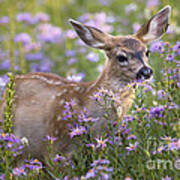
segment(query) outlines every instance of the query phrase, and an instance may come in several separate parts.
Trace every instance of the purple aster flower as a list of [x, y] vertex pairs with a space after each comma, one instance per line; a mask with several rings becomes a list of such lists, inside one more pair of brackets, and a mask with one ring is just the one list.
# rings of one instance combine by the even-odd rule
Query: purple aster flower
[[61, 39], [62, 41], [62, 30], [58, 27], [45, 23], [47, 24], [42, 24], [38, 25], [37, 30], [38, 34], [37, 32], [37, 37], [40, 41], [45, 42], [56, 43], [60, 41]]
[[29, 24], [34, 24], [34, 20], [31, 13], [19, 13], [16, 17], [17, 22], [25, 22]]
[[76, 32], [73, 30], [67, 30], [66, 33], [65, 33], [67, 38], [71, 39], [75, 39], [77, 36]]
[[29, 34], [25, 33], [19, 33], [21, 34], [17, 34], [14, 39], [14, 40], [16, 43], [20, 42], [24, 44], [27, 44], [31, 42], [31, 38]]
[[100, 178], [104, 180], [106, 180], [110, 179], [110, 175], [106, 173], [102, 172], [100, 172]]
[[140, 29], [141, 25], [138, 23], [134, 23], [133, 26], [133, 32], [135, 33]]
[[95, 138], [95, 139], [97, 142], [96, 148], [100, 148], [104, 149], [107, 145], [106, 142], [108, 142], [108, 139], [104, 139], [103, 141], [102, 137], [98, 138]]
[[47, 135], [45, 139], [51, 143], [49, 144], [53, 144], [56, 140], [57, 138]]
[[112, 2], [109, 0], [98, 0], [100, 4], [104, 6], [108, 6], [111, 5]]
[[157, 92], [157, 96], [159, 100], [162, 99], [164, 99], [166, 95], [165, 91], [163, 90], [158, 90]]
[[29, 43], [24, 45], [24, 52], [29, 53], [31, 51], [36, 50], [34, 51], [40, 50], [42, 45], [41, 46], [40, 42], [31, 42]]
[[172, 180], [172, 178], [168, 176], [167, 176], [163, 178], [161, 179], [163, 180]]
[[98, 170], [109, 172], [112, 172], [113, 170], [113, 168], [112, 167], [108, 167], [103, 165], [104, 166], [100, 165], [99, 165], [95, 168]]
[[54, 162], [61, 162], [66, 160], [65, 157], [61, 156], [58, 154], [57, 153], [54, 159]]
[[147, 5], [146, 5], [148, 9], [152, 9], [158, 6], [159, 4], [159, 0], [148, 0], [147, 3]]
[[43, 52], [40, 52], [36, 53], [32, 53], [26, 54], [25, 58], [26, 56], [26, 60], [30, 60], [28, 61], [35, 60], [43, 60], [44, 59], [44, 55]]
[[41, 12], [40, 12], [36, 14], [34, 18], [35, 20], [35, 22], [48, 22], [50, 19], [48, 14]]
[[136, 143], [134, 144], [129, 143], [129, 146], [125, 148], [128, 150], [128, 154], [130, 151], [135, 151], [138, 145], [138, 142], [134, 142]]
[[3, 61], [0, 65], [0, 69], [6, 70], [10, 69], [11, 65], [10, 60], [8, 59], [4, 60]]
[[88, 53], [88, 55], [86, 57], [89, 61], [94, 62], [98, 62], [99, 60], [99, 56], [93, 52], [92, 52]]
[[26, 176], [25, 167], [23, 166], [24, 167], [14, 168], [12, 172], [14, 174], [12, 175], [19, 176]]
[[67, 63], [69, 65], [75, 64], [77, 61], [77, 59], [75, 58], [70, 58]]
[[161, 146], [156, 149], [158, 150], [153, 151], [152, 154], [159, 154], [166, 149], [165, 148], [164, 146]]
[[174, 53], [178, 53], [176, 54], [180, 55], [180, 41], [178, 41], [174, 47], [173, 45], [173, 49]]
[[71, 129], [70, 136], [72, 138], [75, 136], [79, 136], [85, 133], [86, 132], [86, 128], [83, 126], [78, 126], [77, 124], [76, 128]]
[[174, 59], [174, 55], [172, 54], [168, 54], [166, 59], [169, 61], [173, 61]]
[[9, 80], [7, 75], [0, 77], [0, 87], [5, 87]]
[[150, 110], [150, 117], [157, 117], [162, 118], [163, 116], [164, 110], [164, 106], [160, 105], [156, 107], [151, 107]]
[[130, 3], [132, 4], [128, 4], [125, 8], [125, 10], [126, 14], [128, 14], [132, 12], [137, 10], [137, 5], [134, 3]]
[[85, 178], [87, 179], [94, 178], [96, 176], [97, 172], [98, 171], [94, 168], [93, 168], [89, 170], [86, 174]]
[[2, 24], [6, 24], [9, 23], [9, 17], [7, 16], [3, 16], [0, 20], [1, 25]]
[[68, 57], [76, 56], [77, 52], [74, 50], [66, 50], [65, 55]]
[[25, 164], [26, 168], [27, 168], [32, 171], [40, 172], [38, 171], [40, 170], [43, 168], [42, 164], [39, 160], [35, 159], [31, 159], [30, 161], [26, 161], [26, 166]]
[[127, 140], [133, 139], [137, 139], [135, 135], [131, 134], [127, 137]]
[[0, 179], [1, 180], [5, 180], [5, 174], [1, 174]]
[[95, 166], [101, 165], [110, 164], [110, 161], [105, 159], [97, 159], [99, 160], [94, 160], [94, 162], [90, 165], [93, 167], [97, 167]]
[[95, 144], [91, 144], [93, 143], [90, 144], [86, 144], [86, 147], [91, 147], [94, 151], [95, 149]]
[[155, 41], [155, 42], [151, 44], [150, 49], [151, 52], [158, 52], [162, 53], [164, 50], [164, 43], [161, 41]]

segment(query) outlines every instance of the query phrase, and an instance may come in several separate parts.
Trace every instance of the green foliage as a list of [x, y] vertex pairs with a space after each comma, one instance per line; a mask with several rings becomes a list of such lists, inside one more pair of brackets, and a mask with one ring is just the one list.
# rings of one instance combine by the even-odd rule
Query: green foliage
[[5, 96], [6, 102], [6, 104], [4, 112], [4, 120], [3, 129], [5, 133], [10, 133], [11, 135], [12, 131], [13, 124], [12, 122], [13, 112], [12, 114], [13, 110], [13, 101], [15, 92], [14, 89], [15, 84], [14, 79], [14, 77], [12, 73], [8, 73], [9, 81], [7, 85], [6, 94], [6, 98]]

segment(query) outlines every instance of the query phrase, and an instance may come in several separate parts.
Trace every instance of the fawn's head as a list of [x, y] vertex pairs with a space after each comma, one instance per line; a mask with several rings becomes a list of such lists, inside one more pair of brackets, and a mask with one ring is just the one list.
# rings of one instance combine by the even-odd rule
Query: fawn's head
[[129, 82], [131, 81], [140, 79], [141, 80], [149, 79], [153, 73], [152, 69], [148, 66], [148, 57], [149, 51], [146, 46], [146, 44], [162, 37], [163, 33], [167, 30], [169, 17], [170, 16], [171, 8], [170, 6], [166, 6], [149, 20], [148, 22], [144, 24], [136, 34], [125, 36], [113, 36], [103, 32], [96, 28], [85, 25], [73, 20], [69, 20], [72, 25], [81, 39], [88, 45], [95, 48], [103, 49], [108, 57], [108, 61], [106, 66], [106, 70], [111, 77]]

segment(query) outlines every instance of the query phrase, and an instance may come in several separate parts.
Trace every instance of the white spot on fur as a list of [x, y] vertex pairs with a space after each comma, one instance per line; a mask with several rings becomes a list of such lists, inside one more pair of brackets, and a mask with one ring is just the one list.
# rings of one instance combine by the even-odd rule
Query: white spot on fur
[[58, 104], [63, 105], [65, 101], [63, 100], [65, 99], [63, 99], [58, 102], [60, 103]]
[[62, 119], [61, 116], [58, 116], [57, 119], [57, 121], [60, 121]]
[[22, 75], [17, 75], [16, 77], [20, 79], [27, 79], [25, 78], [37, 79], [41, 80], [49, 84], [55, 85], [59, 85], [64, 84], [60, 81], [49, 80], [48, 78], [47, 78], [43, 76], [37, 75], [33, 75], [26, 77]]
[[57, 130], [55, 130], [55, 135], [58, 135], [59, 133], [59, 131]]

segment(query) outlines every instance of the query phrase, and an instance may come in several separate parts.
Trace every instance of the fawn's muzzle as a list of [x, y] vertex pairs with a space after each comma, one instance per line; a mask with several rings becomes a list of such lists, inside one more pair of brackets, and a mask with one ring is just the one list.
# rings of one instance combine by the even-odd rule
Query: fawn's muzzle
[[153, 72], [152, 69], [146, 66], [145, 66], [141, 68], [137, 74], [137, 79], [140, 80], [138, 79], [143, 80], [148, 79], [152, 76]]

